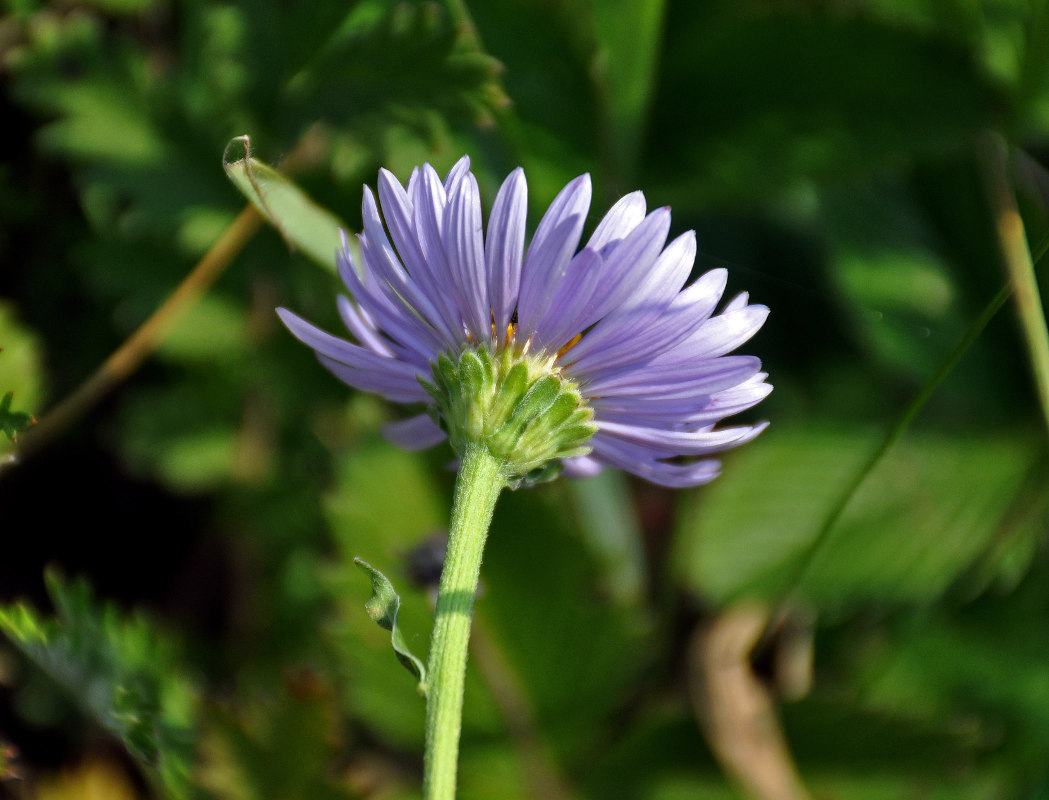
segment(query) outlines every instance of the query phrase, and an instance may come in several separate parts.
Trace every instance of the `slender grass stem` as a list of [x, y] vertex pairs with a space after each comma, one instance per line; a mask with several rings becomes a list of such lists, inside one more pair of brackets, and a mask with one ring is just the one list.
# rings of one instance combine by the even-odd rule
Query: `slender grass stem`
[[[20, 436], [18, 449], [0, 461], [0, 475], [7, 468], [18, 464], [47, 445], [86, 415], [102, 398], [137, 370], [152, 353], [181, 316], [202, 297], [262, 226], [263, 218], [250, 204], [242, 210], [167, 299], [84, 381], [70, 394], [43, 415], [37, 424]], [[317, 128], [311, 128], [281, 163], [282, 172], [288, 174], [317, 159], [323, 152], [322, 135]]]
[[1004, 285], [981, 313], [932, 377], [904, 409], [886, 433], [878, 446], [858, 470], [827, 514], [815, 537], [798, 558], [796, 565], [780, 595], [781, 599], [775, 612], [771, 617], [771, 624], [775, 624], [780, 618], [785, 606], [797, 589], [817, 553], [822, 547], [855, 494], [866, 481], [885, 455], [904, 433], [934, 393], [991, 320], [1005, 304], [1011, 294], [1011, 285]]
[[[814, 559], [854, 496], [893, 445], [897, 442], [935, 392], [1013, 293], [1028, 294], [1027, 300], [1018, 300], [1022, 315], [1026, 313], [1036, 318], [1024, 324], [1043, 407], [1049, 425], [1049, 343], [1042, 344], [1046, 322], [1038, 296], [1034, 269], [1049, 250], [1049, 236], [1043, 237], [1033, 249], [1033, 256], [1027, 244], [1022, 223], [1003, 171], [996, 174], [1001, 181], [995, 190], [996, 222], [1005, 258], [1015, 260], [1015, 270], [1009, 268], [1009, 280], [990, 301], [927, 383], [904, 409], [885, 435], [877, 448], [863, 464], [828, 513], [814, 538], [800, 556], [782, 591], [770, 624], [776, 624]], [[999, 169], [1004, 171], [1004, 161], [1000, 161]]]
[[447, 552], [439, 589], [427, 671], [428, 683], [425, 747], [424, 796], [425, 800], [454, 800], [469, 636], [484, 546], [497, 499], [506, 481], [500, 460], [491, 455], [486, 445], [472, 442], [462, 452], [455, 493]]
[[181, 315], [206, 292], [262, 225], [262, 218], [250, 205], [241, 212], [164, 303], [83, 382], [69, 395], [42, 416], [38, 424], [20, 437], [16, 458], [18, 462], [38, 451], [82, 418], [98, 401], [135, 371], [152, 352]]
[[1008, 170], [1008, 152], [1004, 141], [996, 139], [988, 149], [989, 153], [985, 159], [989, 194], [992, 206], [999, 247], [1015, 301], [1017, 313], [1046, 427], [1049, 434], [1049, 330], [1039, 293], [1032, 257], [1029, 249], [1024, 226], [1009, 179]]

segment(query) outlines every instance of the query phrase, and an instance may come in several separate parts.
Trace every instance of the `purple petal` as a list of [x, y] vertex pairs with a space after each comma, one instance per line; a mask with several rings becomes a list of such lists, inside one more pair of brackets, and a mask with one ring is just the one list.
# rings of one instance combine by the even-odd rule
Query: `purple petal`
[[415, 240], [418, 244], [420, 254], [438, 290], [450, 299], [448, 305], [454, 308], [453, 317], [458, 328], [461, 314], [459, 291], [459, 275], [454, 272], [445, 255], [443, 233], [446, 213], [447, 199], [444, 188], [437, 174], [429, 164], [424, 164], [415, 187], [415, 192], [411, 196]]
[[598, 432], [593, 441], [593, 452], [592, 456], [652, 482], [672, 488], [684, 488], [705, 484], [717, 477], [720, 472], [720, 462], [714, 459], [705, 459], [689, 463], [669, 463], [652, 458], [641, 450], [602, 436]]
[[533, 346], [555, 353], [585, 328], [593, 298], [601, 287], [602, 269], [601, 256], [587, 246], [573, 257], [566, 272], [566, 277], [559, 287], [544, 318], [536, 327]]
[[[360, 304], [367, 308], [385, 334], [424, 358], [444, 347], [440, 334], [413, 313], [403, 297], [398, 295], [385, 283], [376, 283], [375, 287], [367, 286], [347, 261], [340, 261], [338, 265], [340, 274], [351, 294]], [[362, 238], [360, 242], [360, 249], [366, 264], [369, 260], [368, 242]]]
[[398, 372], [386, 371], [376, 368], [360, 368], [337, 361], [325, 355], [317, 353], [318, 361], [335, 376], [345, 383], [359, 390], [381, 395], [394, 402], [403, 403], [415, 403], [429, 401], [429, 396], [421, 386], [415, 376], [406, 376]]
[[[461, 325], [454, 292], [450, 291], [444, 274], [438, 281], [438, 274], [425, 258], [420, 240], [422, 234], [418, 232], [415, 209], [404, 189], [387, 170], [381, 170], [379, 178], [379, 195], [384, 217], [388, 226], [396, 252], [411, 278], [420, 287], [420, 293], [429, 299], [435, 311], [434, 318], [426, 317], [429, 322], [440, 329], [444, 335], [453, 341], [462, 341]], [[415, 195], [422, 180], [414, 175], [415, 180], [411, 184]], [[431, 214], [437, 212], [431, 208]]]
[[[413, 327], [419, 327], [415, 319], [416, 313], [436, 330], [435, 337], [442, 347], [457, 343], [455, 332], [444, 327], [442, 314], [431, 301], [419, 283], [409, 276], [386, 236], [376, 202], [370, 191], [366, 189], [361, 207], [361, 215], [364, 221], [364, 232], [361, 236], [361, 255], [370, 274], [382, 285], [387, 307], [397, 316]], [[405, 302], [415, 313], [405, 313]]]
[[642, 367], [626, 367], [607, 370], [601, 376], [584, 383], [582, 388], [589, 397], [618, 397], [625, 396], [648, 397], [672, 397], [709, 394], [726, 389], [748, 379], [760, 370], [761, 362], [757, 357], [738, 355], [688, 363], [673, 361], [654, 361]]
[[[623, 300], [612, 297], [618, 286], [612, 281], [606, 281], [602, 287], [602, 300], [589, 300], [578, 312], [575, 321], [579, 332], [595, 322], [594, 326], [571, 352], [570, 360], [574, 363], [585, 360], [588, 354], [617, 350], [620, 361], [649, 340], [656, 346], [651, 352], [643, 350], [643, 356], [648, 357], [667, 346], [665, 335], [659, 334], [644, 337], [645, 330], [658, 323], [679, 297], [683, 306], [692, 296], [683, 297], [679, 290], [691, 270], [695, 255], [695, 238], [693, 232], [687, 232], [670, 243], [648, 272], [639, 276], [626, 275], [625, 285], [629, 286], [635, 279], [634, 290]], [[698, 322], [705, 308], [696, 308], [693, 302], [689, 312]], [[605, 307], [618, 302], [621, 309], [604, 317]]]
[[600, 252], [607, 245], [623, 239], [646, 217], [646, 203], [643, 193], [638, 190], [623, 197], [613, 205], [601, 220], [586, 246]]
[[600, 473], [604, 467], [601, 462], [589, 456], [578, 456], [570, 458], [563, 459], [562, 463], [564, 474], [569, 477], [578, 478], [583, 478], [592, 477]]
[[479, 192], [476, 180], [472, 174], [467, 173], [456, 185], [456, 191], [450, 196], [444, 236], [445, 251], [449, 261], [458, 275], [460, 291], [463, 303], [464, 318], [475, 342], [487, 342], [491, 336], [491, 314], [488, 292]]
[[406, 450], [413, 451], [424, 450], [439, 443], [447, 438], [447, 434], [438, 427], [428, 414], [424, 413], [407, 419], [385, 425], [382, 429], [383, 435], [392, 443]]
[[707, 455], [751, 441], [767, 427], [767, 423], [750, 426], [741, 426], [716, 430], [707, 429], [693, 430], [669, 430], [639, 425], [622, 424], [609, 421], [599, 421], [599, 430], [606, 436], [632, 443], [639, 446], [652, 448], [656, 452], [670, 452], [680, 455]]
[[598, 292], [585, 308], [585, 314], [579, 321], [581, 330], [607, 317], [615, 338], [628, 337], [637, 333], [643, 325], [656, 318], [671, 301], [688, 274], [692, 264], [686, 264], [682, 273], [682, 261], [678, 258], [681, 245], [674, 247], [665, 259], [659, 257], [670, 225], [669, 209], [659, 209], [647, 217], [622, 241], [606, 247], [603, 252], [602, 278]]
[[390, 342], [384, 339], [371, 320], [346, 295], [338, 295], [337, 300], [338, 310], [345, 325], [356, 338], [366, 347], [382, 357], [393, 358], [397, 356], [393, 350]]
[[676, 296], [666, 311], [646, 328], [634, 331], [630, 337], [616, 337], [614, 329], [606, 330], [592, 342], [587, 341], [598, 331], [598, 325], [572, 349], [564, 360], [570, 362], [572, 375], [583, 375], [599, 369], [646, 362], [657, 354], [667, 351], [686, 339], [707, 319], [719, 300], [725, 286], [725, 270], [714, 270], [707, 273]]
[[[602, 252], [603, 264], [602, 273], [607, 283], [607, 288], [593, 309], [588, 325], [623, 306], [636, 291], [645, 296], [647, 282], [653, 278], [657, 283], [668, 278], [666, 266], [671, 262], [665, 262], [662, 270], [654, 268], [665, 243], [670, 225], [670, 212], [668, 208], [661, 208], [651, 213], [622, 240]], [[673, 290], [676, 291], [687, 276], [687, 271]]]
[[521, 330], [530, 333], [536, 330], [536, 325], [545, 314], [559, 285], [564, 278], [568, 265], [577, 247], [591, 199], [591, 185], [589, 175], [583, 175], [568, 184], [557, 196], [542, 219], [530, 244], [523, 268], [518, 310], [518, 323]]
[[742, 292], [730, 301], [730, 302], [721, 313], [728, 313], [732, 311], [739, 310], [747, 306], [749, 301], [749, 293], [745, 292]]
[[527, 206], [527, 185], [522, 168], [516, 168], [501, 186], [494, 203], [488, 225], [485, 255], [488, 271], [489, 293], [495, 331], [500, 336], [504, 335], [509, 325], [519, 295], [525, 234]]
[[671, 427], [685, 425], [696, 427], [715, 424], [726, 418], [753, 407], [772, 391], [772, 387], [763, 380], [768, 376], [764, 373], [758, 373], [750, 379], [728, 389], [708, 395], [691, 395], [672, 397], [653, 396], [649, 397], [618, 396], [602, 397], [592, 401], [591, 405], [598, 419], [630, 424], [641, 423], [659, 427]]
[[[397, 385], [409, 386], [413, 381], [417, 383], [416, 375], [420, 373], [420, 369], [412, 365], [394, 358], [388, 358], [377, 354], [365, 348], [334, 336], [318, 328], [287, 309], [278, 308], [277, 312], [282, 321], [293, 335], [316, 352], [318, 356], [361, 372], [372, 372], [387, 376], [392, 380], [400, 381]], [[423, 394], [425, 398], [425, 391], [418, 387]]]
[[471, 163], [469, 156], [463, 155], [449, 171], [444, 181], [444, 186], [446, 193], [450, 196], [455, 190], [458, 183], [465, 175], [469, 173]]
[[769, 309], [762, 305], [741, 306], [734, 307], [721, 314], [706, 321], [686, 340], [658, 358], [671, 360], [707, 358], [715, 357], [732, 351], [747, 341], [760, 329], [768, 315]]

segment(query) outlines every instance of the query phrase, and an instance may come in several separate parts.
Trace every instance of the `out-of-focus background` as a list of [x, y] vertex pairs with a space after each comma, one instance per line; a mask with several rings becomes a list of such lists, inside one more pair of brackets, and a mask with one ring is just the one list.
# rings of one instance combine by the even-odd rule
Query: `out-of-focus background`
[[[468, 688], [460, 783], [462, 800], [695, 800], [699, 798], [1043, 798], [1049, 796], [1049, 478], [1046, 423], [1013, 299], [981, 329], [979, 320], [1007, 281], [1001, 250], [1016, 230], [996, 225], [1017, 198], [1036, 259], [1049, 232], [1049, 9], [1039, 0], [858, 0], [854, 2], [635, 0], [465, 2], [118, 0], [4, 0], [0, 43], [0, 393], [15, 392], [4, 414], [35, 413], [41, 424], [174, 291], [247, 204], [221, 165], [228, 141], [246, 133], [259, 160], [287, 167], [304, 191], [356, 229], [362, 189], [383, 165], [403, 177], [424, 160], [443, 171], [468, 152], [489, 204], [502, 177], [521, 164], [530, 182], [531, 226], [562, 184], [584, 171], [594, 176], [593, 222], [622, 193], [642, 188], [651, 206], [673, 206], [673, 235], [695, 228], [701, 252], [694, 272], [729, 267], [729, 298], [744, 290], [773, 310], [765, 328], [743, 351], [761, 356], [777, 390], [748, 418], [773, 421], [759, 440], [725, 457], [723, 477], [697, 491], [666, 491], [611, 473], [504, 495], [489, 539]], [[402, 412], [342, 387], [278, 324], [272, 308], [284, 304], [337, 332], [336, 278], [268, 226], [234, 235], [228, 267], [131, 374], [0, 478], [0, 793], [15, 798], [416, 798], [424, 706], [363, 607], [369, 587], [351, 559], [361, 555], [392, 577], [403, 598], [402, 623], [411, 647], [425, 653], [430, 628], [426, 581], [450, 506], [449, 449], [409, 455], [382, 441], [378, 428]], [[925, 389], [933, 394], [895, 440], [893, 428]], [[979, 334], [939, 385], [933, 379], [972, 332]]]

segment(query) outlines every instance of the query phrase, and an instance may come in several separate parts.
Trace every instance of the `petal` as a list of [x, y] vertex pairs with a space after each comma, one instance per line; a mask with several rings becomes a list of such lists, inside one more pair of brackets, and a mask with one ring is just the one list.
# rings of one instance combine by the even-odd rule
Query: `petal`
[[[452, 227], [465, 225], [465, 215], [470, 211], [464, 206], [461, 210], [462, 216], [457, 220], [451, 220], [452, 207], [443, 185], [430, 164], [423, 164], [412, 200], [416, 232], [422, 253], [431, 270], [437, 288], [447, 299], [446, 304], [454, 308], [453, 319], [461, 340], [466, 338], [464, 328], [472, 329], [471, 321], [476, 318], [489, 316], [480, 307], [487, 304], [486, 298], [482, 299], [478, 292], [471, 290], [472, 277], [468, 274], [470, 270], [483, 271], [483, 256], [480, 249], [480, 207], [477, 199], [477, 260], [480, 266], [470, 267], [458, 257], [464, 254], [455, 249], [457, 244], [465, 245], [465, 241], [449, 243]], [[481, 332], [474, 331], [474, 337], [486, 336], [491, 326], [481, 323]], [[464, 178], [456, 184], [460, 190], [467, 184]]]
[[444, 187], [446, 192], [450, 197], [458, 183], [465, 175], [469, 173], [471, 163], [468, 155], [463, 155], [449, 171], [444, 181]]
[[570, 363], [566, 370], [574, 377], [581, 378], [597, 370], [646, 362], [660, 353], [669, 350], [686, 339], [710, 316], [723, 292], [727, 273], [722, 268], [707, 273], [677, 295], [666, 310], [646, 327], [641, 325], [628, 336], [615, 336], [614, 326], [610, 325], [603, 329], [600, 336], [595, 336], [601, 326], [597, 326], [583, 337], [582, 341], [570, 350], [562, 360]]
[[677, 455], [707, 455], [751, 441], [767, 427], [767, 423], [762, 423], [752, 426], [740, 426], [716, 430], [707, 429], [693, 430], [669, 430], [636, 424], [624, 424], [608, 421], [599, 421], [599, 429], [604, 435], [645, 447], [650, 447], [657, 452], [671, 452]]
[[[622, 240], [602, 253], [603, 263], [602, 273], [607, 287], [591, 312], [588, 324], [595, 322], [611, 312], [623, 306], [635, 292], [645, 293], [647, 277], [654, 274], [657, 284], [664, 276], [665, 268], [657, 271], [654, 267], [664, 246], [670, 225], [670, 212], [668, 208], [661, 208], [651, 213]], [[660, 288], [671, 297], [678, 290], [688, 273], [670, 292], [666, 292], [665, 285], [660, 284]], [[663, 267], [673, 264], [668, 260]]]
[[764, 382], [767, 373], [758, 373], [753, 378], [730, 388], [713, 394], [670, 397], [602, 397], [590, 403], [598, 419], [630, 424], [639, 423], [660, 427], [713, 425], [726, 418], [751, 408], [767, 396], [772, 390], [772, 386]]
[[594, 476], [600, 473], [604, 468], [600, 461], [590, 456], [578, 456], [561, 460], [565, 476], [576, 478], [585, 478]]
[[[363, 234], [359, 237], [367, 252], [362, 247], [362, 255], [371, 275], [380, 283], [389, 286], [426, 320], [432, 326], [440, 328], [441, 320], [440, 314], [414, 277], [409, 275], [390, 242], [383, 225], [379, 210], [372, 193], [366, 186], [362, 204]], [[396, 304], [399, 309], [404, 304]]]
[[613, 205], [601, 220], [586, 246], [599, 251], [607, 245], [623, 239], [645, 218], [646, 210], [646, 202], [642, 191], [635, 191], [623, 197]]
[[536, 325], [545, 314], [577, 247], [590, 203], [591, 187], [589, 175], [583, 175], [571, 182], [558, 194], [541, 221], [532, 240], [523, 266], [518, 311], [518, 327], [527, 334], [535, 331]]
[[449, 199], [449, 206], [445, 221], [444, 240], [445, 252], [453, 270], [457, 273], [465, 321], [475, 341], [487, 341], [491, 336], [491, 314], [488, 292], [479, 191], [476, 180], [472, 174], [467, 173], [459, 182]]
[[359, 390], [381, 395], [392, 401], [402, 403], [414, 403], [425, 402], [430, 398], [414, 375], [408, 376], [396, 372], [373, 368], [361, 369], [335, 360], [325, 355], [317, 353], [318, 361], [341, 381]]
[[651, 398], [704, 395], [727, 389], [751, 378], [761, 367], [760, 359], [751, 356], [738, 355], [683, 363], [676, 361], [655, 361], [640, 367], [633, 366], [608, 370], [583, 385], [582, 390], [590, 397], [614, 397], [631, 396]]
[[[409, 196], [393, 175], [386, 170], [381, 170], [379, 177], [379, 195], [383, 213], [397, 254], [411, 278], [419, 287], [421, 294], [428, 298], [434, 309], [434, 318], [427, 317], [427, 321], [442, 331], [443, 335], [451, 341], [459, 342], [463, 339], [457, 304], [453, 292], [448, 291], [448, 285], [437, 280], [437, 270], [426, 261], [420, 241], [421, 234], [417, 233], [416, 213]], [[416, 177], [411, 185], [414, 191], [421, 181]]]
[[410, 364], [391, 358], [386, 358], [364, 348], [333, 336], [317, 328], [286, 309], [277, 310], [282, 321], [295, 336], [313, 349], [322, 365], [344, 382], [358, 389], [379, 394], [398, 402], [423, 402], [429, 397], [418, 381], [419, 370]]
[[379, 355], [365, 348], [334, 336], [318, 328], [287, 309], [278, 308], [277, 312], [282, 321], [292, 334], [302, 342], [313, 349], [318, 355], [360, 371], [387, 374], [413, 382], [420, 370], [415, 366], [395, 358], [390, 358]]
[[673, 488], [684, 488], [705, 484], [717, 477], [720, 472], [720, 462], [714, 459], [704, 459], [690, 463], [668, 463], [648, 456], [643, 450], [602, 436], [599, 431], [593, 441], [593, 457], [629, 472], [654, 483]]
[[443, 186], [437, 174], [429, 164], [424, 164], [411, 199], [413, 216], [414, 234], [421, 254], [438, 289], [451, 299], [457, 324], [459, 313], [458, 293], [450, 290], [458, 287], [459, 281], [445, 255], [443, 231], [447, 207], [447, 197]]
[[743, 292], [731, 300], [729, 304], [723, 309], [722, 314], [741, 309], [747, 306], [749, 299], [749, 293]]
[[[643, 270], [644, 262], [638, 261], [639, 268], [628, 269], [620, 284], [610, 279], [602, 283], [601, 299], [591, 299], [586, 305], [584, 314], [579, 317], [577, 331], [583, 330], [590, 325], [594, 326], [573, 350], [571, 356], [573, 362], [585, 359], [588, 353], [617, 349], [638, 337], [641, 332], [658, 321], [679, 296], [681, 287], [691, 271], [695, 256], [695, 234], [691, 231], [678, 237], [666, 247], [649, 269]], [[633, 289], [624, 298], [620, 286]], [[605, 316], [606, 311], [617, 305], [619, 309]]]
[[488, 225], [485, 247], [485, 257], [488, 271], [489, 291], [494, 327], [499, 336], [507, 330], [517, 303], [520, 286], [527, 211], [527, 185], [522, 168], [516, 168], [501, 186], [494, 203]]
[[446, 433], [431, 419], [429, 415], [424, 413], [407, 419], [392, 423], [383, 426], [382, 433], [390, 442], [406, 450], [413, 451], [423, 450], [435, 445], [447, 438]]
[[[390, 271], [396, 273], [391, 280], [387, 281], [377, 265], [381, 261], [387, 261], [393, 250], [377, 256], [371, 241], [362, 234], [359, 238], [361, 256], [366, 268], [365, 278], [372, 278], [367, 282], [357, 273], [348, 250], [344, 249], [337, 261], [338, 270], [344, 283], [358, 303], [370, 313], [387, 335], [426, 358], [443, 349], [449, 340], [422, 318], [424, 312], [409, 305], [416, 289], [397, 261], [395, 269], [391, 264]], [[387, 251], [389, 246], [383, 238]]]
[[338, 295], [337, 304], [340, 316], [348, 329], [363, 345], [377, 354], [389, 358], [397, 357], [390, 344], [375, 328], [370, 319], [345, 295]]
[[559, 287], [549, 309], [541, 321], [536, 325], [533, 347], [545, 349], [549, 352], [557, 352], [586, 327], [585, 321], [589, 313], [594, 295], [601, 289], [602, 261], [600, 255], [587, 246], [573, 257], [566, 272], [566, 277]]
[[747, 341], [761, 328], [769, 313], [769, 309], [762, 305], [751, 305], [740, 307], [736, 307], [706, 321], [687, 339], [672, 349], [658, 356], [659, 359], [673, 360], [707, 358], [715, 357], [732, 351]]

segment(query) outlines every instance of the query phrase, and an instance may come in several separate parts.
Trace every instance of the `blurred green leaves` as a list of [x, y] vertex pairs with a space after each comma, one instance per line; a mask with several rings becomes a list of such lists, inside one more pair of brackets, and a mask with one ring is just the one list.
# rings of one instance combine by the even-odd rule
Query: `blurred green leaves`
[[[963, 441], [930, 434], [913, 434], [898, 442], [852, 499], [800, 579], [799, 599], [834, 615], [871, 603], [924, 604], [933, 602], [965, 575], [970, 584], [963, 592], [981, 591], [989, 582], [1015, 583], [1025, 570], [1014, 558], [1024, 552], [1029, 560], [1047, 526], [1047, 511], [1044, 474], [1038, 447], [1029, 435], [1020, 432], [1012, 436], [970, 437]], [[877, 442], [870, 432], [815, 428], [795, 430], [771, 430], [764, 442], [740, 455], [730, 471], [691, 505], [682, 520], [680, 564], [686, 579], [704, 595], [723, 603], [747, 594], [777, 601], [828, 511]], [[754, 496], [751, 480], [758, 480], [764, 491]]]
[[[339, 678], [345, 681], [343, 709], [385, 742], [421, 752], [425, 706], [412, 696], [403, 674], [393, 666], [390, 654], [390, 636], [382, 631], [361, 611], [361, 574], [353, 559], [360, 553], [367, 553], [370, 561], [388, 575], [403, 575], [405, 557], [412, 548], [447, 525], [446, 494], [436, 482], [432, 471], [420, 454], [403, 452], [379, 438], [375, 420], [365, 426], [337, 461], [337, 471], [323, 504], [333, 540], [335, 558], [323, 573], [323, 588], [333, 608], [324, 639], [335, 654]], [[398, 622], [408, 634], [406, 645], [425, 659], [433, 612], [423, 592], [404, 592], [398, 612]], [[358, 412], [356, 419], [366, 421], [366, 414]]]
[[25, 430], [33, 424], [35, 420], [30, 414], [11, 410], [11, 405], [14, 395], [14, 391], [4, 394], [0, 399], [0, 429], [8, 438], [10, 442], [15, 442], [19, 433]]
[[195, 706], [188, 676], [179, 663], [170, 644], [162, 640], [144, 617], [123, 615], [114, 606], [97, 602], [85, 580], [68, 582], [52, 570], [46, 578], [49, 595], [55, 607], [55, 619], [48, 618], [23, 603], [0, 608], [0, 629], [20, 650], [56, 681], [93, 721], [117, 737], [163, 792], [174, 798], [189, 797]]
[[[853, 176], [918, 157], [962, 152], [973, 130], [998, 123], [1003, 105], [1000, 93], [968, 50], [933, 30], [890, 25], [861, 16], [839, 17], [829, 13], [802, 13], [754, 4], [750, 12], [734, 13], [727, 4], [678, 5], [669, 20], [664, 63], [667, 79], [661, 86], [652, 124], [662, 132], [662, 147], [648, 153], [658, 173], [666, 177], [674, 204], [685, 192], [698, 193], [712, 201], [741, 202], [748, 191], [760, 190], [767, 196], [803, 180]], [[695, 107], [718, 124], [696, 126]]]
[[[18, 409], [37, 407], [41, 400], [43, 386], [42, 361], [37, 337], [16, 321], [12, 305], [0, 301], [0, 429], [5, 435], [8, 442], [13, 442], [18, 433], [28, 428], [34, 421], [32, 414]], [[0, 452], [9, 449], [0, 443]]]

